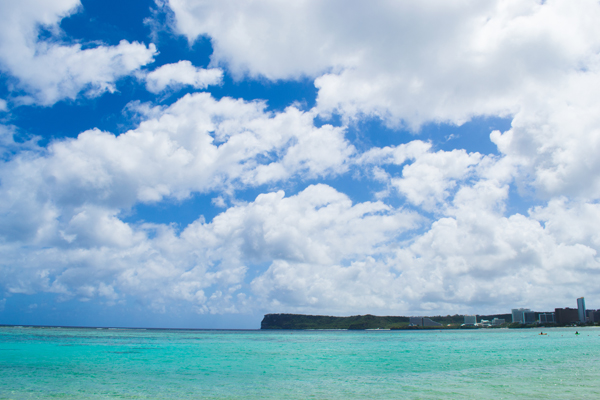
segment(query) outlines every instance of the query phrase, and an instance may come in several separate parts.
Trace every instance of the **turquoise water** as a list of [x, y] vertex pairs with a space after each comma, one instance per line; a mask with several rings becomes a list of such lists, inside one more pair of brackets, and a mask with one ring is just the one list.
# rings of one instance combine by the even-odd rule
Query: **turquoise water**
[[529, 329], [517, 330], [381, 331], [175, 331], [0, 327], [0, 399], [60, 398], [65, 399], [423, 399], [464, 399], [478, 396], [509, 399], [600, 399], [600, 328], [580, 328], [577, 337], [571, 328], [546, 330], [547, 336], [538, 335], [539, 331]]

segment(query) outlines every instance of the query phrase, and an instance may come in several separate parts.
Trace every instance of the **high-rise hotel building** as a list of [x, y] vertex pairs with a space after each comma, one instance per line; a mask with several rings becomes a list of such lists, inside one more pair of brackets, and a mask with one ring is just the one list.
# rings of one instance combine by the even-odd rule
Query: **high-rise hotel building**
[[582, 324], [586, 322], [586, 313], [584, 297], [581, 297], [577, 299], [577, 306], [578, 310], [579, 320]]

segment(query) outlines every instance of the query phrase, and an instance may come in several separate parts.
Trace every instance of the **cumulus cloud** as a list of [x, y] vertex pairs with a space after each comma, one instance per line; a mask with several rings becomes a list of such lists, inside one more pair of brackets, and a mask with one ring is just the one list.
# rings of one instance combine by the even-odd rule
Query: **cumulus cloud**
[[600, 198], [599, 162], [595, 155], [600, 149], [600, 119], [595, 111], [600, 104], [597, 90], [600, 89], [600, 71], [594, 72], [579, 72], [564, 84], [558, 85], [552, 91], [552, 95], [545, 99], [535, 99], [515, 115], [511, 129], [503, 133], [496, 131], [492, 133], [491, 138], [498, 148], [519, 171], [516, 177], [523, 191], [532, 193], [544, 199], [549, 199], [555, 196], [571, 196], [588, 200]]
[[[39, 179], [29, 187], [38, 189], [33, 197], [26, 187], [17, 201], [2, 205], [3, 238], [0, 244], [4, 289], [7, 294], [49, 292], [68, 298], [99, 299], [115, 305], [132, 295], [155, 312], [166, 312], [179, 302], [186, 302], [198, 313], [237, 313], [260, 309], [275, 312], [386, 313], [411, 314], [418, 313], [495, 312], [519, 304], [542, 309], [563, 305], [583, 290], [589, 296], [599, 292], [592, 284], [600, 269], [597, 254], [600, 244], [594, 232], [598, 205], [561, 199], [533, 209], [529, 215], [504, 215], [511, 179], [506, 174], [506, 159], [483, 157], [476, 153], [432, 151], [430, 144], [418, 140], [401, 146], [371, 149], [354, 160], [362, 165], [375, 164], [381, 168], [395, 163], [433, 168], [432, 187], [416, 185], [435, 198], [436, 189], [454, 181], [453, 193], [443, 196], [438, 218], [429, 222], [417, 212], [390, 206], [382, 202], [353, 203], [346, 195], [324, 184], [312, 185], [295, 195], [286, 197], [282, 191], [261, 194], [249, 203], [238, 202], [208, 222], [201, 217], [180, 232], [167, 225], [124, 223], [118, 211], [126, 205], [110, 200], [111, 196], [131, 185], [131, 202], [141, 201], [134, 186], [148, 178], [130, 175], [127, 185], [111, 187], [116, 176], [135, 170], [135, 163], [121, 164], [117, 172], [103, 167], [103, 158], [79, 157], [93, 161], [87, 166], [64, 149], [74, 146], [102, 149], [98, 142], [87, 143], [81, 138], [61, 143], [61, 151], [23, 153], [4, 165], [20, 164], [21, 170], [5, 169], [2, 174], [4, 194], [19, 195], [9, 179]], [[198, 101], [223, 124], [233, 124], [214, 111], [226, 106], [251, 115], [245, 127], [263, 117], [262, 124], [278, 116], [263, 116], [260, 104], [237, 102], [226, 98], [218, 102], [202, 93], [183, 101]], [[63, 156], [74, 161], [73, 170], [86, 174], [46, 177], [37, 175]], [[216, 138], [231, 140], [240, 132], [229, 125], [226, 129], [216, 124], [210, 130]], [[155, 128], [165, 129], [160, 119], [175, 112], [167, 108], [163, 117], [146, 121]], [[87, 184], [99, 192], [91, 194], [80, 193]], [[149, 127], [127, 133], [149, 135]], [[170, 164], [168, 156], [161, 161], [163, 169]], [[404, 170], [397, 176], [389, 174], [394, 179], [405, 179]], [[224, 171], [232, 169], [232, 165], [220, 164]]]
[[[59, 43], [60, 31], [58, 24], [61, 19], [77, 11], [80, 4], [78, 0], [64, 0], [51, 2], [34, 0], [1, 3], [0, 8], [0, 69], [17, 79], [19, 87], [28, 94], [17, 100], [22, 103], [35, 103], [48, 106], [66, 98], [73, 99], [83, 90], [87, 96], [96, 96], [107, 91], [111, 92], [115, 90], [115, 82], [120, 78], [130, 74], [153, 60], [156, 50], [153, 44], [146, 46], [137, 42], [131, 43], [123, 40], [116, 46], [100, 46], [84, 49], [80, 43], [68, 45]], [[52, 34], [46, 41], [39, 38], [40, 26]]]
[[593, 22], [600, 13], [600, 7], [593, 1], [580, 2], [576, 5], [565, 1], [540, 2], [531, 0], [525, 2], [505, 1], [448, 3], [443, 1], [421, 2], [417, 4], [383, 2], [372, 4], [308, 1], [294, 4], [263, 1], [240, 4], [230, 1], [214, 3], [197, 0], [169, 0], [176, 17], [176, 28], [191, 40], [203, 35], [211, 36], [214, 48], [212, 60], [215, 65], [225, 64], [238, 75], [264, 76], [269, 79], [287, 79], [307, 75], [316, 78], [319, 108], [324, 111], [337, 110], [348, 116], [366, 113], [377, 115], [393, 123], [403, 122], [415, 128], [427, 121], [445, 121], [461, 124], [475, 115], [509, 115], [519, 110], [523, 91], [539, 89], [549, 82], [559, 83], [566, 72], [580, 70], [598, 50], [598, 26]]
[[[250, 298], [256, 308], [255, 293], [243, 288], [250, 265], [275, 259], [283, 263], [307, 263], [317, 268], [337, 268], [331, 264], [378, 254], [400, 234], [418, 226], [421, 219], [417, 214], [391, 208], [379, 202], [354, 204], [343, 194], [326, 185], [318, 185], [309, 187], [295, 196], [285, 197], [283, 192], [261, 194], [252, 202], [235, 206], [220, 214], [209, 223], [200, 218], [177, 235], [170, 226], [160, 225], [130, 226], [116, 219], [112, 210], [83, 206], [71, 220], [63, 235], [71, 237], [71, 245], [63, 249], [38, 243], [32, 251], [20, 252], [21, 246], [33, 242], [3, 243], [1, 248], [6, 255], [2, 267], [5, 278], [3, 284], [7, 293], [29, 293], [45, 291], [83, 299], [99, 297], [118, 302], [125, 294], [138, 296], [159, 312], [172, 300], [183, 300], [192, 303], [198, 312], [238, 312]], [[266, 296], [259, 283], [254, 283], [255, 291], [261, 296]]]
[[547, 231], [552, 233], [560, 242], [570, 245], [580, 244], [595, 250], [596, 251], [600, 250], [600, 237], [595, 227], [600, 218], [600, 205], [596, 203], [591, 203], [574, 200], [570, 201], [564, 197], [560, 197], [552, 200], [546, 205], [533, 208], [531, 213], [532, 217], [542, 223]]
[[[393, 241], [394, 237], [410, 228], [414, 228], [420, 219], [418, 215], [394, 209], [380, 202], [369, 202], [353, 205], [348, 197], [328, 186], [322, 184], [309, 187], [297, 195], [285, 199], [283, 191], [259, 195], [254, 202], [247, 205], [232, 207], [216, 218], [210, 225], [211, 231], [207, 233], [205, 224], [193, 224], [181, 235], [189, 240], [193, 236], [197, 242], [207, 242], [232, 243], [241, 254], [240, 258], [257, 263], [268, 261], [275, 259], [324, 265], [339, 262], [344, 259], [367, 255], [379, 252], [382, 244]], [[227, 249], [228, 254], [234, 253]]]
[[356, 3], [307, 1], [299, 3], [257, 1], [239, 5], [236, 1], [208, 2], [200, 0], [170, 0], [169, 4], [174, 13], [176, 30], [192, 41], [205, 35], [211, 38], [214, 49], [211, 64], [225, 66], [238, 76], [263, 77], [273, 80], [312, 77], [318, 90], [317, 109], [324, 116], [337, 111], [348, 121], [367, 115], [377, 116], [390, 126], [405, 126], [417, 132], [424, 122], [462, 124], [475, 116], [514, 117], [510, 132], [492, 134], [492, 139], [510, 160], [522, 193], [545, 199], [558, 195], [598, 198], [600, 184], [597, 161], [598, 108], [600, 28], [595, 22], [600, 16], [600, 5], [594, 1], [514, 1], [508, 0], [451, 2], [437, 1], [414, 3], [383, 2], [364, 4]]
[[[360, 155], [345, 139], [343, 128], [315, 127], [312, 113], [289, 108], [280, 113], [266, 113], [264, 104], [224, 98], [218, 101], [205, 92], [186, 96], [171, 106], [153, 110], [137, 128], [118, 136], [96, 130], [86, 131], [77, 138], [55, 141], [45, 149], [32, 146], [22, 149], [2, 163], [1, 229], [5, 293], [51, 292], [67, 298], [100, 299], [114, 305], [133, 295], [157, 312], [165, 312], [178, 302], [187, 302], [199, 313], [247, 312], [251, 310], [352, 313], [360, 312], [405, 313], [492, 311], [518, 304], [550, 308], [576, 294], [577, 281], [595, 276], [600, 270], [596, 255], [600, 244], [593, 233], [596, 205], [582, 201], [555, 200], [531, 210], [530, 215], [504, 215], [515, 168], [509, 156], [485, 156], [460, 150], [436, 152], [431, 143], [415, 140], [402, 145], [370, 149]], [[379, 168], [380, 179], [398, 192], [414, 210], [393, 207], [380, 201], [353, 204], [345, 194], [320, 183], [287, 198], [282, 191], [262, 194], [250, 203], [237, 202], [207, 223], [202, 217], [179, 232], [167, 225], [124, 223], [120, 212], [140, 202], [156, 202], [168, 198], [184, 198], [193, 192], [217, 192], [281, 181], [301, 172], [303, 176], [329, 176], [346, 172], [356, 167]], [[418, 214], [422, 211], [435, 211], [436, 219], [429, 221]], [[589, 285], [579, 288], [590, 295], [597, 290]], [[403, 166], [400, 171], [385, 172], [389, 166]]]
[[[598, 2], [524, 1], [386, 3], [229, 1], [169, 0], [176, 30], [192, 41], [201, 36], [210, 37], [214, 51], [209, 70], [182, 61], [137, 74], [154, 94], [188, 85], [199, 90], [221, 82], [224, 70], [239, 79], [313, 79], [318, 92], [316, 108], [304, 112], [293, 106], [279, 112], [269, 112], [264, 102], [223, 97], [218, 101], [206, 92], [187, 95], [167, 107], [133, 100], [125, 110], [141, 120], [138, 127], [119, 135], [95, 129], [39, 147], [34, 139], [24, 144], [14, 139], [15, 127], [0, 125], [0, 268], [5, 294], [48, 292], [67, 298], [96, 299], [115, 305], [132, 295], [159, 313], [184, 302], [200, 313], [226, 313], [252, 310], [342, 313], [374, 312], [408, 314], [497, 312], [521, 305], [541, 310], [572, 303], [573, 297], [600, 295], [594, 284], [600, 272], [598, 226], [600, 190], [599, 137], [600, 42]], [[135, 43], [88, 48], [58, 43], [58, 20], [77, 10], [78, 1], [39, 3], [29, 0], [28, 7], [6, 2], [0, 10], [0, 64], [39, 105], [114, 89], [116, 80], [150, 62], [156, 48]], [[357, 150], [346, 135], [347, 125], [365, 116], [378, 116], [389, 126], [418, 130], [425, 123], [461, 124], [476, 116], [509, 116], [513, 123], [507, 131], [481, 131], [497, 146], [498, 154], [486, 155], [461, 149], [439, 150], [435, 141], [412, 140], [400, 145]], [[208, 223], [201, 217], [181, 230], [167, 224], [129, 223], [123, 217], [134, 205], [186, 199], [195, 193], [208, 194], [222, 211]], [[326, 184], [315, 184], [287, 197], [281, 189], [290, 179], [299, 182], [342, 176], [379, 201], [352, 202], [349, 196]], [[234, 197], [236, 190], [269, 187], [246, 203]], [[342, 116], [342, 126], [315, 124], [334, 112]], [[51, 39], [38, 40], [39, 23], [49, 30]], [[532, 208], [514, 206], [514, 197], [533, 202]]]
[[[252, 283], [253, 290], [264, 309], [290, 312], [313, 313], [323, 313], [319, 310], [326, 310], [330, 313], [347, 314], [386, 312], [405, 312], [410, 309], [409, 302], [405, 301], [403, 284], [399, 282], [398, 274], [385, 264], [377, 261], [372, 257], [366, 257], [347, 266], [336, 264], [325, 266], [314, 264], [277, 260], [272, 263], [266, 273], [255, 279]], [[413, 308], [411, 312], [417, 311]]]
[[413, 140], [411, 142], [397, 146], [387, 146], [382, 148], [378, 147], [374, 147], [364, 152], [357, 158], [356, 163], [360, 165], [367, 165], [372, 164], [381, 165], [390, 164], [401, 165], [410, 160], [414, 160], [430, 151], [432, 147], [431, 143], [424, 142], [419, 140]]
[[402, 176], [391, 180], [391, 184], [412, 203], [421, 207], [426, 210], [432, 210], [439, 204], [443, 203], [456, 186], [458, 181], [467, 179], [474, 171], [474, 166], [478, 164], [482, 156], [478, 153], [469, 154], [463, 150], [454, 150], [450, 152], [442, 151], [434, 153], [429, 153], [420, 157], [413, 163], [404, 167], [402, 171]]
[[158, 93], [168, 88], [173, 88], [182, 87], [188, 85], [198, 89], [203, 89], [211, 85], [219, 84], [222, 80], [223, 72], [219, 69], [207, 69], [194, 67], [189, 60], [183, 60], [173, 64], [166, 64], [147, 74], [145, 78], [146, 82], [146, 88], [153, 93]]
[[[26, 140], [17, 142], [15, 139], [16, 127], [11, 125], [6, 125], [0, 124], [0, 160], [4, 161], [10, 159], [15, 154], [17, 154], [22, 151], [38, 150], [39, 148], [36, 142], [40, 139], [36, 137], [31, 137]], [[0, 162], [0, 171], [3, 165]]]
[[120, 210], [130, 208], [139, 202], [152, 203], [167, 199], [184, 199], [194, 192], [222, 191], [227, 192], [290, 178], [301, 173], [306, 177], [334, 176], [348, 170], [347, 159], [355, 150], [344, 137], [344, 129], [325, 125], [318, 128], [313, 124], [314, 115], [291, 107], [280, 113], [266, 113], [264, 104], [224, 98], [218, 102], [205, 92], [184, 97], [166, 109], [155, 110], [155, 116], [141, 123], [139, 127], [118, 136], [95, 129], [83, 132], [75, 139], [56, 140], [45, 149], [24, 149], [1, 166], [0, 174], [2, 179], [0, 209], [11, 211], [4, 214], [0, 234], [8, 240], [20, 240], [26, 236], [46, 240], [45, 234], [56, 235], [55, 224], [61, 224], [62, 240], [69, 242], [72, 237], [68, 227], [76, 223], [85, 226], [90, 218], [98, 218], [107, 223], [115, 220], [99, 216], [90, 210], [79, 211], [81, 207], [98, 206], [114, 210], [113, 215]]
[[[597, 258], [597, 246], [588, 246], [585, 242], [565, 241], [562, 236], [573, 228], [565, 227], [561, 233], [543, 226], [535, 217], [518, 214], [506, 217], [492, 210], [475, 209], [473, 204], [482, 203], [469, 201], [458, 205], [452, 217], [442, 218], [433, 223], [429, 232], [415, 239], [413, 244], [397, 252], [397, 261], [408, 289], [407, 298], [427, 299], [433, 309], [470, 307], [473, 311], [492, 305], [496, 308], [507, 309], [512, 305], [527, 304], [536, 309], [551, 309], [561, 304], [571, 304], [578, 293], [586, 293], [594, 298], [599, 292], [590, 284], [600, 272], [600, 264]], [[507, 188], [494, 188], [495, 195], [506, 196]], [[488, 202], [490, 194], [480, 189]]]
[[598, 242], [591, 230], [597, 217], [594, 204], [577, 204], [566, 213], [558, 203], [539, 208], [529, 216], [518, 214], [504, 217], [501, 206], [508, 196], [508, 187], [486, 179], [474, 185], [463, 186], [456, 195], [447, 214], [436, 220], [421, 234], [411, 235], [411, 240], [395, 246], [382, 247], [380, 256], [367, 255], [344, 265], [335, 262], [323, 265], [295, 260], [275, 260], [267, 271], [252, 282], [252, 287], [265, 309], [292, 312], [317, 312], [324, 309], [337, 313], [388, 312], [418, 314], [480, 312], [496, 312], [520, 305], [531, 307], [537, 310], [551, 310], [555, 307], [572, 303], [574, 298], [584, 293], [593, 298], [600, 293], [594, 284], [600, 271], [600, 263], [597, 258]]
[[[441, 151], [433, 152], [431, 143], [416, 140], [397, 146], [375, 147], [355, 157], [355, 163], [360, 166], [373, 166], [372, 173], [374, 179], [385, 183], [397, 193], [413, 205], [417, 206], [426, 211], [436, 211], [441, 206], [445, 206], [447, 202], [461, 185], [467, 183], [472, 179], [476, 181], [483, 177], [490, 177], [490, 170], [494, 170], [493, 175], [498, 181], [509, 182], [513, 179], [511, 175], [501, 171], [506, 169], [505, 162], [500, 162], [492, 157], [485, 157], [478, 153], [468, 153], [464, 150]], [[384, 169], [388, 165], [404, 166], [400, 174], [390, 174]]]

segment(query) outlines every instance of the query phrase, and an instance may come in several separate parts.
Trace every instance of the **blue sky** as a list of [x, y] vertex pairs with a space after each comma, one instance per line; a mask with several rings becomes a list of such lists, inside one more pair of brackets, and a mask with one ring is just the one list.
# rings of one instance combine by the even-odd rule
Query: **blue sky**
[[504, 313], [517, 306], [543, 311], [575, 304], [575, 297], [585, 296], [589, 307], [596, 308], [600, 210], [599, 150], [600, 37], [596, 23], [600, 8], [596, 2], [525, 1], [386, 3], [308, 2], [290, 3], [183, 0], [128, 1], [29, 0], [0, 6], [0, 324], [210, 328], [257, 328], [264, 313], [427, 315], [466, 313]]

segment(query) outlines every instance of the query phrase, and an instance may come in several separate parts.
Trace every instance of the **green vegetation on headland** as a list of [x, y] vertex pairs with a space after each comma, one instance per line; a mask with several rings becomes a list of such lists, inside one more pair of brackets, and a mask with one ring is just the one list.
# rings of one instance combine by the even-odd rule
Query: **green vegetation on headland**
[[409, 325], [409, 317], [382, 317], [369, 315], [342, 317], [305, 315], [295, 314], [266, 314], [261, 323], [261, 329], [296, 329], [300, 330], [305, 329], [389, 329], [393, 326]]
[[[346, 329], [353, 330], [376, 329], [456, 329], [460, 328], [464, 321], [464, 316], [460, 315], [427, 317], [435, 322], [442, 324], [441, 326], [430, 327], [424, 326], [409, 326], [410, 317], [401, 316], [385, 316], [363, 315], [343, 317], [293, 314], [266, 314], [261, 323], [261, 329], [286, 329], [295, 330], [318, 329]], [[509, 318], [511, 314], [502, 314], [498, 315], [482, 316], [482, 318], [490, 319], [497, 318]]]

